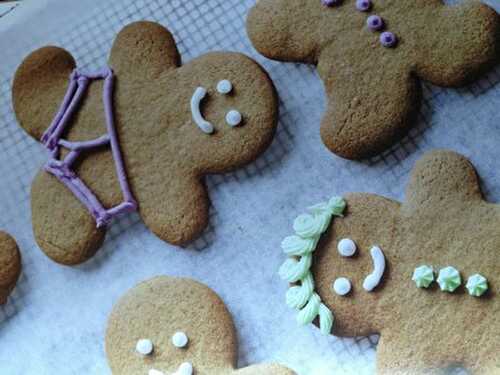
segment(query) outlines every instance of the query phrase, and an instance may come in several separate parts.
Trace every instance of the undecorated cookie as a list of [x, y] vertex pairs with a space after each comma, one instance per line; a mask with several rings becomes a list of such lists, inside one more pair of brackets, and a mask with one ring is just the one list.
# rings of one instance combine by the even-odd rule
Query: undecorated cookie
[[106, 232], [106, 226], [116, 214], [137, 209], [145, 224], [164, 241], [179, 245], [195, 239], [207, 227], [209, 200], [204, 182], [205, 174], [227, 172], [250, 162], [263, 153], [272, 140], [277, 123], [278, 105], [274, 87], [268, 76], [258, 64], [242, 54], [221, 52], [209, 53], [181, 66], [179, 53], [172, 35], [162, 26], [149, 22], [137, 22], [127, 26], [118, 34], [111, 51], [108, 67], [93, 73], [75, 69], [75, 61], [69, 53], [57, 47], [44, 47], [30, 54], [16, 71], [13, 87], [14, 108], [20, 124], [27, 133], [44, 144], [50, 151], [49, 161], [35, 179], [31, 191], [33, 227], [37, 243], [48, 256], [57, 262], [70, 265], [80, 263], [93, 256], [102, 243]]
[[[308, 221], [296, 219], [294, 226], [295, 234], [283, 241], [282, 248], [290, 256], [280, 270], [281, 277], [293, 284], [287, 294], [287, 305], [297, 310], [297, 321], [302, 324], [316, 322], [324, 333], [350, 337], [379, 333], [380, 339], [377, 350], [377, 373], [409, 375], [440, 374], [448, 367], [458, 365], [465, 367], [473, 375], [500, 375], [500, 272], [500, 205], [486, 202], [481, 195], [478, 178], [472, 165], [463, 156], [447, 151], [434, 151], [425, 155], [415, 166], [404, 203], [369, 194], [350, 194], [345, 199], [337, 198], [311, 209]], [[351, 239], [358, 247], [353, 257], [342, 256], [336, 248], [342, 239]], [[349, 280], [352, 286], [348, 295], [337, 295], [333, 284], [341, 277]], [[323, 225], [325, 216], [331, 220], [330, 226]], [[305, 245], [309, 241], [317, 245], [311, 248]]]
[[7, 298], [14, 288], [16, 284], [20, 274], [22, 266], [20, 253], [17, 245], [15, 241], [11, 236], [0, 230], [0, 305], [5, 304], [7, 300]]
[[226, 375], [295, 375], [293, 371], [275, 364], [254, 365], [239, 370], [235, 369], [238, 351], [235, 330], [231, 316], [221, 299], [209, 287], [189, 279], [165, 277], [156, 277], [138, 285], [121, 298], [114, 308], [109, 319], [106, 335], [106, 352], [113, 375]]
[[249, 14], [247, 28], [250, 39], [259, 52], [272, 59], [316, 64], [328, 97], [328, 108], [322, 121], [321, 134], [324, 143], [331, 151], [344, 158], [357, 159], [368, 157], [380, 152], [396, 142], [410, 130], [421, 101], [420, 78], [439, 86], [452, 87], [464, 85], [477, 77], [498, 60], [500, 40], [500, 18], [494, 10], [478, 1], [466, 0], [459, 5], [449, 6], [438, 0], [260, 0]]

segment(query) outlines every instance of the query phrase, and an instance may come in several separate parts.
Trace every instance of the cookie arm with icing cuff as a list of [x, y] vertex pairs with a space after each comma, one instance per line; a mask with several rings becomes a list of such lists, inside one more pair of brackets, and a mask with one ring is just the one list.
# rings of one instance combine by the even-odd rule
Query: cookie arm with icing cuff
[[363, 287], [366, 291], [370, 292], [374, 290], [380, 283], [384, 274], [386, 265], [385, 257], [383, 251], [379, 247], [375, 246], [369, 251], [373, 261], [373, 272], [365, 278], [363, 283]]

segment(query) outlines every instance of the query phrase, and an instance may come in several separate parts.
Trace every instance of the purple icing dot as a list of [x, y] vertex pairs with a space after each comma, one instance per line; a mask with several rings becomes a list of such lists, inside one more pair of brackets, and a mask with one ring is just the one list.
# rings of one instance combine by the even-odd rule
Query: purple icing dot
[[391, 32], [383, 32], [380, 36], [380, 43], [385, 47], [393, 47], [397, 42], [397, 37]]
[[373, 31], [377, 31], [382, 29], [384, 25], [383, 19], [380, 16], [376, 15], [372, 15], [367, 18], [367, 25], [369, 29]]
[[341, 0], [321, 0], [323, 5], [330, 7], [331, 7], [340, 3]]
[[356, 2], [356, 6], [357, 10], [364, 12], [369, 11], [372, 5], [372, 4], [371, 0], [357, 0]]

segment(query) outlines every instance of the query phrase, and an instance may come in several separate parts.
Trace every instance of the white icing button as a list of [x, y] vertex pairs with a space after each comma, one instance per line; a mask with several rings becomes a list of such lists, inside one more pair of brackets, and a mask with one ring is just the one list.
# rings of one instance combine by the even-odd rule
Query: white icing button
[[154, 369], [150, 369], [148, 372], [148, 375], [165, 375], [164, 373], [158, 370]]
[[178, 375], [192, 375], [193, 373], [193, 367], [191, 363], [187, 362], [183, 363], [182, 363], [175, 374]]
[[145, 356], [150, 355], [153, 351], [153, 343], [148, 339], [139, 339], [136, 345], [136, 351], [140, 354]]
[[224, 94], [229, 94], [232, 90], [232, 83], [228, 80], [221, 80], [217, 85], [217, 91], [221, 94], [226, 95]]
[[337, 248], [340, 255], [346, 257], [350, 257], [354, 255], [357, 249], [356, 245], [354, 241], [348, 238], [345, 238], [340, 241]]
[[186, 347], [188, 343], [188, 339], [187, 335], [183, 332], [178, 332], [173, 335], [172, 340], [173, 345], [178, 348], [182, 348]]
[[226, 120], [227, 124], [233, 127], [238, 125], [241, 123], [242, 119], [242, 115], [236, 110], [231, 110], [227, 113], [226, 118]]
[[343, 277], [336, 279], [333, 285], [333, 288], [336, 294], [343, 296], [347, 295], [351, 290], [351, 282], [346, 278]]

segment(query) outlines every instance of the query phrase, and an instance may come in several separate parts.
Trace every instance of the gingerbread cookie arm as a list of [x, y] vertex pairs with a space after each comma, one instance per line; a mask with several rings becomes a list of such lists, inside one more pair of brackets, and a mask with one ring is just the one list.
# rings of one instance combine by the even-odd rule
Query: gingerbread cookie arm
[[416, 36], [417, 46], [421, 57], [416, 66], [416, 73], [421, 77], [439, 86], [459, 86], [467, 83], [492, 66], [498, 59], [500, 55], [500, 16], [491, 8], [477, 1], [470, 1], [456, 6], [441, 6], [431, 14], [427, 14], [425, 21], [425, 29], [416, 29], [416, 33], [422, 33], [421, 37]]
[[7, 298], [13, 289], [19, 277], [21, 270], [21, 256], [17, 245], [15, 241], [11, 236], [0, 230], [0, 305], [4, 304], [7, 300]]
[[[326, 146], [332, 151], [340, 156], [350, 159], [360, 159], [374, 155], [387, 147], [406, 134], [420, 102], [421, 92], [420, 85], [407, 66], [398, 62], [396, 56], [389, 57], [382, 55], [388, 51], [381, 49], [369, 49], [372, 57], [360, 58], [354, 53], [341, 49], [329, 49], [323, 53], [317, 68], [324, 81], [329, 104], [321, 126], [321, 136]], [[339, 65], [349, 66], [349, 69], [336, 69], [336, 65], [329, 64], [331, 60], [337, 61]], [[353, 80], [355, 76], [363, 77], [363, 79]], [[359, 43], [366, 43], [360, 36]]]
[[31, 194], [32, 221], [35, 238], [42, 251], [50, 258], [58, 263], [66, 265], [73, 265], [81, 263], [92, 257], [102, 244], [106, 232], [105, 228], [97, 228], [95, 220], [72, 192], [53, 176], [42, 170], [36, 177], [32, 185]]
[[469, 201], [475, 203], [482, 200], [482, 196], [477, 175], [473, 166], [465, 157], [451, 151], [441, 150], [437, 150], [425, 154], [416, 164], [409, 183], [406, 194], [406, 201], [403, 206], [402, 209], [405, 214], [415, 211], [425, 211], [437, 204], [447, 204], [448, 210], [454, 207], [453, 203], [461, 203]]
[[235, 375], [295, 375], [295, 372], [285, 367], [275, 364], [263, 364], [257, 365], [250, 366], [240, 370], [234, 372]]
[[18, 121], [26, 132], [38, 141], [41, 139], [42, 135], [52, 121], [65, 95], [68, 85], [68, 81], [71, 73], [75, 67], [75, 61], [69, 53], [61, 48], [49, 46], [32, 52], [17, 69], [13, 83], [13, 105]]
[[162, 26], [153, 22], [142, 21], [129, 24], [122, 29], [115, 40], [110, 55], [110, 64], [119, 78], [128, 83], [132, 81], [153, 80], [159, 77], [163, 72], [178, 67], [181, 60], [172, 34]]
[[316, 63], [318, 46], [317, 31], [318, 25], [322, 15], [322, 10], [320, 0], [313, 14], [304, 15], [304, 9], [310, 8], [310, 0], [303, 0], [291, 2], [284, 0], [261, 0], [251, 9], [247, 21], [247, 32], [254, 46], [260, 53], [269, 58], [284, 61], [290, 61]]

